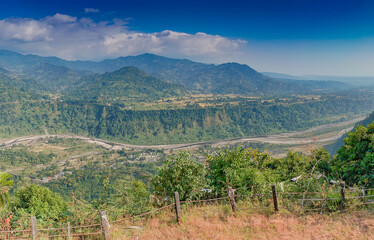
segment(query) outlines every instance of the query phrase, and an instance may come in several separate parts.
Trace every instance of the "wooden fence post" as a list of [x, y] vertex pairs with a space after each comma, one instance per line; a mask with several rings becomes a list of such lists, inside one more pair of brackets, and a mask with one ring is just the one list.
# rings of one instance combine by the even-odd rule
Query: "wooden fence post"
[[365, 192], [365, 190], [362, 190], [362, 196], [363, 194], [362, 199], [362, 200], [364, 204], [366, 203]]
[[68, 240], [71, 240], [71, 226], [69, 221], [67, 224], [67, 230]]
[[230, 185], [228, 189], [228, 194], [229, 198], [232, 208], [233, 212], [234, 211], [235, 213], [236, 209], [235, 195], [234, 191]]
[[340, 190], [341, 196], [340, 210], [343, 211], [345, 208], [345, 182], [341, 182], [340, 184], [341, 192]]
[[274, 206], [274, 210], [277, 211], [279, 210], [278, 206], [277, 193], [276, 189], [276, 185], [272, 185], [272, 190], [273, 200]]
[[33, 216], [31, 218], [31, 227], [32, 235], [32, 239], [35, 240], [37, 239], [37, 231], [36, 218], [37, 217]]
[[104, 234], [105, 240], [110, 240], [109, 226], [109, 222], [107, 218], [106, 213], [105, 211], [101, 211], [101, 221], [104, 232]]
[[181, 208], [180, 203], [179, 194], [178, 192], [174, 192], [175, 204], [176, 218], [179, 225], [181, 222]]

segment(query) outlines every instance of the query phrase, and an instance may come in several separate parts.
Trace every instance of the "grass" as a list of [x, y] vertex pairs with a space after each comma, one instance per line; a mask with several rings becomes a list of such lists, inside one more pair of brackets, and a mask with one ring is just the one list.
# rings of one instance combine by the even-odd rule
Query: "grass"
[[[111, 231], [114, 239], [220, 239], [224, 240], [229, 239], [342, 239], [374, 239], [374, 216], [372, 211], [366, 210], [358, 210], [353, 212], [341, 213], [335, 213], [328, 215], [313, 214], [301, 215], [285, 211], [281, 211], [277, 213], [242, 210], [233, 213], [228, 205], [221, 206], [212, 205], [208, 206], [191, 206], [183, 211], [182, 223], [179, 226], [175, 221], [174, 211], [163, 212], [159, 215], [149, 219], [135, 220], [132, 222], [127, 222], [112, 226]], [[134, 228], [134, 226], [142, 228]]]

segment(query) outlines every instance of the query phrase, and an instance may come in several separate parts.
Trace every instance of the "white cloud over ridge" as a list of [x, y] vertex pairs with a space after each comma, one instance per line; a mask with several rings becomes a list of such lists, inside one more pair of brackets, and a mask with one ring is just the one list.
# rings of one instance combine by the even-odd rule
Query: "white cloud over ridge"
[[[199, 33], [191, 34], [166, 30], [160, 32], [150, 33], [135, 32], [128, 29], [128, 22], [123, 20], [115, 19], [110, 22], [96, 22], [89, 18], [79, 18], [63, 14], [57, 13], [53, 16], [48, 16], [39, 20], [22, 18], [0, 20], [0, 49], [5, 49], [17, 51], [23, 53], [29, 53], [38, 54], [46, 56], [57, 56], [62, 58], [76, 60], [88, 60], [108, 58], [146, 53], [152, 53], [174, 57], [183, 57], [199, 59], [214, 59], [225, 58], [231, 56], [241, 55], [241, 51], [247, 42], [239, 39], [230, 39], [217, 35], [211, 35], [204, 33]], [[87, 12], [94, 12], [92, 9], [84, 10]]]

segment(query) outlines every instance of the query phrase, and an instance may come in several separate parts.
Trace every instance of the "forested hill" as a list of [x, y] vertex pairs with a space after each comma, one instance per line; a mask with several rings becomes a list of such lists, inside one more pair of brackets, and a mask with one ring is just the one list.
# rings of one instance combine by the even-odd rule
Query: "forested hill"
[[0, 66], [0, 74], [7, 74], [10, 72], [4, 68]]
[[[31, 86], [36, 84], [35, 81], [31, 80], [26, 80], [12, 77], [5, 74], [0, 73], [0, 103], [4, 104], [8, 102], [12, 102], [24, 100], [25, 101], [31, 101], [42, 98], [37, 93], [29, 89], [33, 88]], [[1, 116], [1, 111], [0, 114]]]
[[283, 101], [275, 102], [250, 101], [234, 106], [199, 108], [199, 107], [183, 109], [136, 111], [125, 110], [119, 106], [111, 106], [87, 103], [80, 101], [70, 102], [64, 101], [8, 103], [0, 105], [1, 116], [0, 120], [0, 137], [19, 136], [34, 134], [43, 134], [47, 128], [50, 134], [57, 133], [71, 133], [137, 144], [158, 144], [192, 142], [219, 139], [270, 134], [303, 129], [340, 120], [348, 114], [358, 115], [374, 105], [372, 96], [359, 96], [355, 98], [338, 96], [325, 98], [318, 101], [293, 101], [289, 103]]
[[67, 89], [65, 92], [67, 95], [76, 99], [89, 100], [93, 100], [102, 99], [106, 100], [119, 99], [125, 100], [126, 99], [152, 100], [169, 97], [181, 96], [190, 92], [181, 85], [171, 84], [150, 76], [146, 73], [134, 67], [125, 67], [114, 72], [102, 74], [96, 74], [81, 78], [79, 82], [71, 88]]
[[[191, 90], [195, 90], [204, 93], [227, 94], [244, 94], [254, 96], [302, 94], [321, 92], [329, 92], [337, 90], [336, 85], [327, 84], [323, 85], [320, 81], [309, 81], [308, 83], [301, 81], [296, 83], [277, 79], [273, 79], [258, 72], [246, 65], [235, 63], [229, 63], [217, 65], [199, 63], [184, 59], [173, 59], [150, 54], [146, 54], [135, 56], [122, 57], [115, 59], [109, 59], [98, 62], [86, 61], [68, 61], [54, 57], [43, 57], [35, 55], [24, 55], [4, 50], [0, 52], [0, 64], [13, 71], [19, 74], [26, 74], [52, 88], [60, 87], [64, 88], [79, 81], [80, 77], [92, 73], [100, 73], [116, 71], [123, 67], [130, 66], [139, 68], [152, 76], [171, 83], [183, 85]], [[338, 83], [340, 89], [345, 88], [349, 88], [349, 85]]]
[[37, 63], [28, 67], [23, 69], [22, 74], [36, 80], [40, 84], [46, 87], [50, 90], [54, 91], [58, 90], [62, 90], [73, 85], [78, 83], [81, 77], [87, 75], [92, 74], [91, 72], [83, 71], [78, 71], [67, 68], [68, 67], [54, 65], [47, 63], [41, 63], [37, 62]]

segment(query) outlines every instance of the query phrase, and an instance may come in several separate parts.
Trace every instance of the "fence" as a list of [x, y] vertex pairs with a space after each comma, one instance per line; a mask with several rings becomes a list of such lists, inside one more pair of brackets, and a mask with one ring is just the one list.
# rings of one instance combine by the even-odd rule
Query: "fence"
[[[256, 201], [259, 203], [265, 202], [266, 204], [261, 208], [276, 212], [283, 208], [287, 208], [286, 202], [294, 205], [300, 203], [300, 210], [305, 212], [312, 211], [325, 211], [328, 201], [335, 201], [339, 210], [344, 211], [347, 207], [362, 206], [367, 206], [374, 203], [374, 194], [365, 195], [368, 191], [373, 193], [374, 189], [358, 189], [347, 187], [343, 181], [340, 185], [340, 192], [291, 192], [277, 191], [276, 185], [268, 185], [268, 191], [249, 195], [235, 194], [236, 190], [229, 187], [227, 196], [215, 198], [185, 201], [180, 201], [178, 192], [174, 192], [174, 203], [162, 207], [145, 213], [129, 217], [122, 218], [109, 222], [105, 211], [100, 211], [100, 223], [80, 226], [72, 226], [68, 222], [65, 227], [57, 228], [45, 228], [38, 229], [36, 224], [37, 220], [35, 217], [31, 217], [30, 229], [26, 230], [18, 230], [0, 231], [0, 235], [1, 239], [15, 239], [19, 240], [24, 239], [66, 239], [70, 240], [78, 238], [82, 239], [83, 237], [94, 236], [101, 239], [110, 240], [110, 224], [117, 224], [129, 220], [131, 221], [138, 218], [143, 218], [161, 211], [174, 208], [176, 221], [180, 225], [182, 217], [182, 204], [209, 203], [215, 202], [223, 200], [229, 203], [233, 212], [240, 210], [244, 210], [252, 208], [261, 209], [257, 206], [253, 207], [238, 207], [238, 202], [240, 198], [245, 198], [250, 204]], [[347, 193], [353, 193], [363, 194], [359, 196], [347, 196]], [[320, 208], [305, 208], [312, 205], [320, 205]], [[313, 198], [316, 195], [325, 195], [325, 198]], [[351, 200], [357, 201], [353, 204], [347, 202]], [[338, 195], [338, 197], [328, 197], [331, 195]], [[313, 196], [307, 199], [306, 196]], [[251, 186], [252, 191], [255, 186]], [[321, 202], [323, 204], [314, 204]], [[82, 231], [86, 228], [86, 232]], [[301, 195], [301, 198], [297, 197]]]

